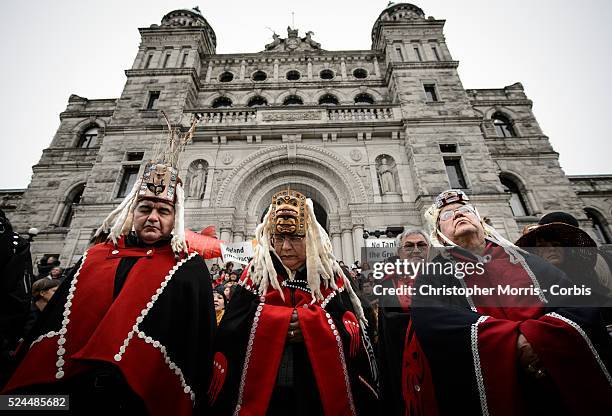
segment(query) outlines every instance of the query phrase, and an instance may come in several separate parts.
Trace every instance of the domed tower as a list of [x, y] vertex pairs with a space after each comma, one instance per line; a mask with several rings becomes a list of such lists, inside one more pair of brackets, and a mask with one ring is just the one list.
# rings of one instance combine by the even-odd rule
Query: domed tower
[[172, 11], [163, 16], [160, 24], [153, 24], [147, 28], [140, 28], [141, 40], [138, 52], [131, 69], [126, 71], [127, 81], [122, 96], [119, 100], [114, 116], [115, 124], [145, 118], [144, 124], [158, 122], [155, 112], [159, 109], [165, 110], [172, 119], [179, 119], [184, 109], [195, 104], [197, 96], [197, 82], [202, 70], [202, 62], [207, 55], [216, 54], [216, 34], [199, 9], [196, 7], [192, 9], [180, 9]]
[[372, 31], [372, 49], [385, 51], [388, 61], [404, 62], [441, 61], [452, 60], [446, 45], [443, 33], [444, 20], [437, 20], [432, 17], [426, 17], [422, 9], [415, 5], [408, 3], [396, 3], [390, 2], [375, 21]]

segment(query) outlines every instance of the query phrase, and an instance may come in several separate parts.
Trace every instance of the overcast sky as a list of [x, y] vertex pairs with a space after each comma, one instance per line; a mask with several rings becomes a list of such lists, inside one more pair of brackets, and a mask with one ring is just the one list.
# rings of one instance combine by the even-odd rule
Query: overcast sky
[[[301, 35], [309, 29], [316, 34], [312, 37], [327, 50], [370, 49], [370, 33], [374, 21], [388, 3], [384, 0], [233, 1], [229, 0], [185, 1], [153, 0], [71, 0], [1, 0], [0, 53], [3, 62], [0, 68], [0, 118], [2, 127], [0, 160], [5, 172], [0, 178], [0, 189], [27, 187], [31, 177], [31, 166], [37, 163], [59, 126], [59, 113], [65, 109], [70, 93], [92, 98], [116, 98], [121, 94], [125, 81], [124, 69], [131, 68], [140, 40], [137, 28], [159, 23], [163, 15], [174, 9], [198, 6], [216, 32], [218, 53], [258, 52], [272, 39], [268, 26], [284, 37], [293, 12]], [[459, 71], [464, 88], [500, 88], [520, 81], [534, 104], [533, 111], [543, 130], [560, 156], [561, 164], [567, 174], [611, 174], [612, 145], [609, 97], [612, 92], [611, 64], [612, 2], [605, 0], [568, 1], [564, 0], [422, 0], [415, 3], [429, 16], [446, 20], [445, 34], [453, 59], [460, 61]]]

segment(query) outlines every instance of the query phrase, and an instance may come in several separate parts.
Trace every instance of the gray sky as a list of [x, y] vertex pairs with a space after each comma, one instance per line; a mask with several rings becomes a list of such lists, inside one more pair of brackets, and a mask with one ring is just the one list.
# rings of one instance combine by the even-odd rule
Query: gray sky
[[[284, 37], [294, 11], [295, 23], [301, 34], [312, 29], [316, 41], [326, 50], [370, 49], [370, 33], [374, 21], [387, 4], [387, 0], [232, 1], [228, 0], [188, 1], [151, 0], [70, 0], [2, 0], [0, 4], [0, 54], [2, 61], [0, 68], [0, 119], [4, 128], [0, 139], [4, 148], [0, 155], [5, 174], [0, 177], [0, 188], [25, 188], [31, 179], [31, 166], [37, 163], [59, 126], [59, 113], [65, 109], [70, 93], [93, 99], [119, 97], [125, 82], [124, 70], [131, 67], [140, 39], [137, 28], [160, 22], [163, 15], [174, 9], [198, 6], [217, 34], [217, 53], [258, 52], [271, 40], [270, 26]], [[534, 104], [534, 112], [545, 134], [549, 136], [567, 174], [595, 174], [612, 173], [608, 96], [612, 91], [611, 63], [612, 2], [605, 0], [568, 1], [564, 0], [422, 0], [415, 3], [429, 16], [446, 20], [445, 35], [453, 58], [460, 61], [459, 72], [465, 88], [498, 88], [521, 81]]]

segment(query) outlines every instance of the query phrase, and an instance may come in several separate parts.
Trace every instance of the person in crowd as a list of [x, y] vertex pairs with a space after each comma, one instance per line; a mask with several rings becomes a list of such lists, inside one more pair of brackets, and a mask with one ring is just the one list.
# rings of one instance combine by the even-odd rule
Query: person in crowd
[[52, 268], [55, 267], [60, 266], [60, 262], [58, 261], [57, 257], [53, 256], [43, 256], [37, 265], [38, 274], [39, 278], [42, 278], [48, 276]]
[[220, 270], [220, 266], [216, 263], [215, 263], [211, 266], [210, 273], [213, 276], [217, 274], [219, 274]]
[[563, 271], [572, 282], [580, 285], [584, 285], [593, 291], [593, 296], [586, 299], [585, 303], [589, 303], [593, 306], [603, 306], [609, 303], [609, 289], [601, 282], [595, 269], [598, 255], [596, 242], [584, 231], [580, 229], [577, 219], [567, 212], [552, 212], [543, 216], [536, 226], [523, 235], [517, 240], [516, 245], [529, 251], [539, 256]]
[[24, 328], [23, 335], [27, 336], [34, 324], [39, 318], [42, 312], [45, 308], [56, 291], [60, 284], [59, 280], [43, 278], [36, 281], [32, 286], [32, 301], [30, 315], [28, 320]]
[[76, 414], [101, 413], [111, 414], [190, 415], [206, 406], [206, 394], [212, 362], [211, 350], [215, 319], [210, 279], [205, 262], [197, 253], [188, 251], [184, 233], [184, 192], [177, 168], [182, 140], [172, 129], [167, 149], [146, 165], [142, 177], [138, 179], [126, 198], [104, 221], [99, 231], [109, 233], [109, 241], [88, 248], [72, 275], [67, 277], [45, 308], [25, 342], [24, 357], [2, 394], [69, 394], [71, 410]]
[[[378, 356], [380, 365], [381, 381], [381, 414], [402, 415], [406, 414], [406, 405], [409, 395], [407, 391], [406, 374], [408, 357], [407, 348], [414, 334], [413, 328], [410, 324], [410, 313], [411, 297], [408, 292], [414, 285], [416, 275], [412, 273], [403, 274], [403, 269], [385, 275], [379, 284], [385, 289], [399, 289], [404, 291], [379, 296], [378, 325]], [[424, 262], [428, 260], [430, 242], [427, 234], [419, 229], [406, 227], [404, 231], [397, 237], [397, 256], [389, 258], [387, 262], [393, 264], [398, 260], [415, 264]]]
[[224, 270], [227, 275], [231, 274], [234, 268], [234, 263], [232, 262], [227, 262], [225, 265], [225, 266]]
[[[605, 332], [597, 308], [567, 308], [552, 293], [534, 289], [567, 288], [569, 283], [561, 271], [545, 261], [516, 247], [483, 222], [477, 210], [462, 190], [451, 190], [440, 193], [425, 215], [432, 227], [431, 241], [434, 246], [446, 248], [431, 261], [445, 266], [419, 276], [416, 283], [417, 291], [412, 300], [411, 317], [416, 333], [415, 342], [409, 347], [411, 359], [407, 364], [409, 400], [406, 407], [414, 414], [524, 415], [539, 414], [604, 415], [612, 413], [612, 386], [610, 374], [610, 339]], [[496, 288], [500, 286], [524, 290], [517, 294], [487, 296], [483, 293], [465, 294], [459, 289]]]
[[32, 291], [33, 305], [39, 312], [43, 311], [56, 291], [60, 283], [58, 280], [52, 279], [48, 279], [44, 278], [36, 281], [32, 286]]
[[217, 333], [212, 383], [209, 391], [213, 414], [226, 415], [234, 413], [260, 415], [371, 414], [375, 413], [377, 396], [376, 365], [371, 344], [363, 328], [367, 324], [360, 301], [335, 259], [328, 235], [315, 218], [312, 201], [298, 192], [289, 190], [276, 193], [262, 223], [256, 229], [257, 244], [254, 257], [229, 304]]
[[33, 273], [29, 241], [14, 232], [11, 223], [0, 208], [0, 388], [4, 385], [13, 369], [14, 363], [13, 353], [23, 333], [29, 315], [31, 303], [31, 289]]
[[58, 266], [54, 266], [50, 271], [48, 277], [50, 279], [61, 281], [64, 277], [64, 271], [62, 268]]
[[228, 301], [226, 297], [222, 291], [215, 290], [213, 293], [214, 304], [216, 319], [217, 326], [218, 326], [225, 312], [225, 310]]

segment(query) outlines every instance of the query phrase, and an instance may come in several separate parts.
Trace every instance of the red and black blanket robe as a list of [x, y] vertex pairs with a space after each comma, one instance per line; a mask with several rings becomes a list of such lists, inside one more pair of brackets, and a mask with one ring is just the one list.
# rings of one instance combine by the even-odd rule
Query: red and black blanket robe
[[[432, 390], [421, 393], [417, 404], [414, 399], [414, 386], [431, 383], [431, 376], [427, 361], [421, 352], [410, 317], [412, 300], [408, 293], [397, 293], [393, 295], [384, 295], [379, 297], [378, 334], [378, 354], [380, 370], [380, 380], [381, 398], [380, 402], [381, 414], [390, 415], [413, 415], [423, 414], [418, 408], [435, 408], [435, 398]], [[416, 276], [400, 275], [393, 273], [385, 276], [380, 284], [384, 288], [402, 289], [406, 290], [415, 284]], [[394, 263], [397, 257], [389, 258], [389, 262]]]
[[[378, 394], [375, 359], [370, 341], [355, 314], [342, 278], [335, 279], [339, 290], [321, 289], [326, 300], [314, 303], [305, 281], [307, 271], [303, 268], [290, 280], [276, 255], [271, 253], [284, 296], [283, 301], [279, 291], [270, 287], [265, 296], [261, 296], [253, 289], [247, 268], [217, 331], [212, 379], [209, 391], [213, 414], [265, 415], [269, 412], [295, 415], [304, 414], [305, 409], [320, 409], [316, 414], [337, 415], [372, 414], [376, 411]], [[294, 349], [297, 394], [296, 401], [290, 408], [278, 409], [279, 401], [284, 402], [277, 394], [279, 367], [286, 348]], [[297, 311], [300, 327], [304, 340], [303, 345], [286, 343], [289, 323], [293, 310]]]
[[176, 260], [168, 241], [152, 246], [130, 244], [130, 239], [121, 238], [117, 246], [111, 243], [98, 244], [88, 249], [72, 275], [65, 280], [53, 297], [22, 348], [23, 358], [3, 392], [43, 393], [51, 392], [71, 395], [71, 403], [78, 400], [79, 392], [88, 390], [79, 380], [88, 380], [86, 375], [107, 368], [118, 369], [129, 389], [138, 396], [150, 415], [191, 415], [196, 402], [206, 403], [205, 394], [209, 381], [212, 358], [212, 337], [215, 326], [210, 279], [205, 263], [199, 255], [193, 253]]
[[[462, 287], [462, 282], [452, 274], [420, 275], [416, 282], [417, 292], [412, 301], [412, 322], [416, 334], [410, 347], [414, 355], [426, 357], [427, 366], [415, 365], [409, 370], [409, 414], [422, 415], [438, 414], [501, 415], [559, 414], [580, 415], [612, 415], [612, 380], [610, 376], [610, 341], [601, 322], [599, 311], [595, 308], [545, 307], [539, 298], [519, 297], [511, 300], [523, 307], [497, 306], [493, 304], [509, 305], [508, 299], [485, 302], [481, 299], [468, 299], [464, 296], [423, 296], [420, 288]], [[500, 246], [489, 243], [481, 261], [461, 248], [453, 248], [448, 256], [438, 255], [433, 261], [445, 264], [452, 262], [483, 261], [485, 274], [467, 277], [463, 280], [467, 287], [482, 286], [494, 287], [499, 284], [509, 284], [514, 287], [529, 287], [536, 281], [541, 288], [548, 288], [554, 283], [564, 286], [570, 286], [562, 272], [538, 257], [524, 254], [526, 264], [532, 273], [531, 277], [521, 261], [508, 255]], [[547, 375], [542, 379], [536, 379], [524, 371], [518, 364], [517, 339], [522, 332], [541, 361]], [[434, 392], [435, 402], [425, 402]]]

